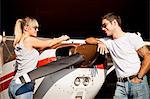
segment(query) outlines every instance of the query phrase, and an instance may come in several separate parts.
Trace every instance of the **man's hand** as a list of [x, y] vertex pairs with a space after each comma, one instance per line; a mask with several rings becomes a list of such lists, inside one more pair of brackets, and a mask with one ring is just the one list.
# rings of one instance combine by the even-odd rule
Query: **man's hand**
[[98, 42], [98, 52], [101, 52], [99, 53], [103, 55], [108, 53], [109, 53], [109, 52], [106, 46], [103, 42], [99, 41]]
[[98, 46], [98, 47], [97, 51], [101, 53], [100, 54], [104, 55], [105, 54], [109, 52], [105, 44], [98, 39], [99, 38], [90, 37], [88, 38], [86, 38], [85, 42], [88, 44], [97, 44]]
[[138, 77], [134, 77], [131, 81], [133, 83], [137, 84], [142, 82], [142, 80], [137, 78]]

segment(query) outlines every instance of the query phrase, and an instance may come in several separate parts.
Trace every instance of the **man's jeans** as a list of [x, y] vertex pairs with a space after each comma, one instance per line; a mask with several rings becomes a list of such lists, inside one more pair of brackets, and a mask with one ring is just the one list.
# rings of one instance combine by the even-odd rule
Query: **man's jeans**
[[17, 95], [16, 94], [17, 90], [23, 86], [25, 84], [17, 84], [16, 85], [15, 80], [12, 80], [9, 86], [8, 92], [10, 99], [33, 99], [33, 90], [31, 91], [32, 90], [28, 90], [28, 93], [26, 90], [31, 86], [28, 86], [28, 88], [25, 86], [26, 87], [23, 89], [20, 89], [24, 91], [24, 90], [25, 89], [25, 91], [27, 92]]
[[147, 79], [147, 77], [145, 76], [142, 81], [142, 82], [137, 84], [130, 82], [132, 81], [128, 79], [128, 81], [124, 82], [117, 82], [116, 87], [114, 99], [150, 99], [150, 93], [148, 84]]

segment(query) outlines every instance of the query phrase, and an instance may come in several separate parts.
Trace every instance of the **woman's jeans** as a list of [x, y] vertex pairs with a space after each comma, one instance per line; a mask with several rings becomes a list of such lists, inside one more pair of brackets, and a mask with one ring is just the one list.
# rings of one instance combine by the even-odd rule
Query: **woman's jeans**
[[29, 82], [31, 83], [21, 84], [16, 84], [15, 80], [12, 80], [9, 86], [8, 92], [10, 99], [33, 99], [34, 84], [34, 83]]
[[150, 93], [148, 84], [147, 79], [147, 78], [145, 75], [141, 83], [136, 84], [131, 82], [132, 81], [128, 79], [128, 81], [124, 82], [120, 82], [118, 81], [116, 85], [116, 87], [114, 99], [150, 99]]

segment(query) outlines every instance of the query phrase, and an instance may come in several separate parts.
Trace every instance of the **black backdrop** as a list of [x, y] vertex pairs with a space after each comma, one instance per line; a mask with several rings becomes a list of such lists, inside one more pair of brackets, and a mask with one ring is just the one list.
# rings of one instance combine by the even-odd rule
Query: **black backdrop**
[[145, 40], [150, 40], [150, 32], [149, 27], [150, 19], [149, 21], [150, 13], [149, 15], [150, 4], [149, 0], [1, 0], [1, 18], [0, 16], [1, 27], [0, 32], [5, 31], [7, 36], [8, 35], [13, 35], [13, 29], [15, 22], [17, 18], [21, 18], [27, 16], [31, 16], [37, 19], [40, 25], [40, 28], [39, 35], [45, 37], [50, 37], [59, 36], [63, 34], [67, 34], [73, 38], [84, 38], [88, 36], [98, 36], [102, 35], [102, 33], [98, 31], [98, 27], [100, 19], [101, 16], [106, 12], [111, 12], [111, 11], [119, 13], [121, 15], [123, 23], [123, 29], [126, 31], [137, 32], [141, 32], [144, 39]]

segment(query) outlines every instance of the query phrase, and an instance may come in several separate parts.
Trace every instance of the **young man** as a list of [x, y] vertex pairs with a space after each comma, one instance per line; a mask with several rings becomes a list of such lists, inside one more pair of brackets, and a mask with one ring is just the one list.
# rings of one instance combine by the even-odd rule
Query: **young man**
[[[107, 52], [106, 46], [107, 47], [111, 55], [113, 62], [115, 66], [115, 70], [117, 75], [118, 80], [116, 85], [115, 96], [114, 94], [114, 99], [150, 99], [149, 94], [150, 94], [149, 90], [148, 81], [147, 83], [146, 73], [149, 71], [150, 67], [150, 52], [145, 46], [142, 38], [136, 34], [134, 33], [124, 32], [121, 28], [121, 20], [120, 16], [119, 16], [114, 13], [108, 13], [102, 17], [102, 29], [106, 34], [109, 37], [99, 39], [91, 37], [86, 39], [86, 42], [92, 44], [98, 44], [98, 46], [102, 49], [100, 50], [102, 53]], [[139, 56], [143, 57], [143, 61], [141, 63]]]

